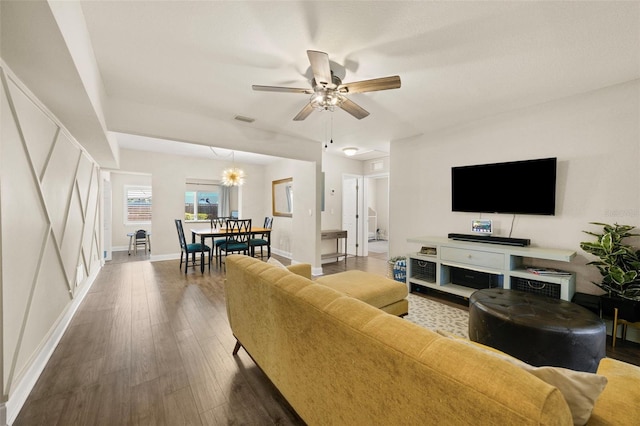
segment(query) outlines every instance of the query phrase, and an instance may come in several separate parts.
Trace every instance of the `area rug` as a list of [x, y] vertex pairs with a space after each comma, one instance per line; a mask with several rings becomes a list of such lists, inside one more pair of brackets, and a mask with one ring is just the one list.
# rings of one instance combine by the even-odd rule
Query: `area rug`
[[403, 318], [418, 325], [435, 331], [440, 330], [454, 334], [463, 337], [468, 338], [468, 311], [454, 307], [416, 295], [410, 293], [408, 296], [409, 308], [409, 314]]

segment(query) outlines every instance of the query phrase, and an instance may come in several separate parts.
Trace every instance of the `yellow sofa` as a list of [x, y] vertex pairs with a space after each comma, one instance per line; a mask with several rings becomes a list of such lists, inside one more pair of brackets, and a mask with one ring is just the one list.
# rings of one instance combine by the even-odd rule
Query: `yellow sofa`
[[[513, 364], [454, 339], [445, 337], [310, 280], [309, 265], [294, 265], [291, 271], [246, 256], [232, 255], [227, 258], [227, 274], [225, 285], [228, 318], [234, 336], [273, 383], [305, 422], [310, 425], [415, 425], [419, 424], [458, 425], [468, 424], [507, 425], [573, 425], [570, 409], [559, 390]], [[640, 415], [640, 368], [606, 358], [601, 363], [600, 372], [608, 377], [609, 382], [596, 404], [588, 425], [614, 425], [635, 424]]]

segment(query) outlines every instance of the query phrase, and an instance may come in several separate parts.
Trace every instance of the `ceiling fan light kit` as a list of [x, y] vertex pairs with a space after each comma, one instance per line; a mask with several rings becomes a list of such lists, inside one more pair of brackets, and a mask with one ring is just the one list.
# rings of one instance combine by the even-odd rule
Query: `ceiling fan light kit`
[[340, 105], [344, 101], [338, 93], [330, 89], [325, 91], [318, 91], [311, 96], [310, 103], [314, 109], [319, 110], [323, 110], [334, 111], [335, 107]]
[[339, 107], [357, 119], [368, 117], [369, 112], [348, 98], [347, 94], [368, 92], [400, 88], [401, 81], [399, 76], [393, 76], [347, 83], [342, 83], [341, 79], [334, 74], [330, 67], [330, 62], [327, 53], [312, 50], [308, 50], [307, 53], [313, 75], [311, 82], [311, 89], [253, 85], [252, 89], [258, 91], [266, 91], [311, 94], [310, 102], [294, 117], [293, 121], [301, 121], [305, 119], [315, 110], [334, 111], [335, 107]]

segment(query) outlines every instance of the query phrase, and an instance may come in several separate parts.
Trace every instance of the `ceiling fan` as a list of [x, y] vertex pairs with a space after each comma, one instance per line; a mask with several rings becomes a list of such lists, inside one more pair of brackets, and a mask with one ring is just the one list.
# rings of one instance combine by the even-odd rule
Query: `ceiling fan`
[[358, 119], [363, 119], [370, 113], [351, 100], [347, 98], [347, 94], [368, 92], [400, 88], [401, 82], [399, 75], [347, 83], [342, 83], [341, 79], [331, 71], [328, 53], [308, 49], [307, 53], [313, 75], [311, 82], [311, 88], [295, 88], [272, 86], [253, 85], [252, 89], [258, 91], [297, 93], [312, 95], [308, 104], [294, 117], [293, 121], [301, 121], [308, 117], [314, 109], [333, 111], [335, 107], [339, 107]]

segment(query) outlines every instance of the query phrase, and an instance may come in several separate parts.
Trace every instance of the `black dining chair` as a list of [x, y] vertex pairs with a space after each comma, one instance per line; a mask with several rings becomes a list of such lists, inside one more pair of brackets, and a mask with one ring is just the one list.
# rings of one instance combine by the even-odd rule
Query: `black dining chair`
[[249, 240], [251, 236], [251, 219], [229, 219], [226, 223], [227, 234], [225, 236], [225, 242], [216, 247], [219, 265], [222, 266], [223, 258], [232, 253], [241, 253], [246, 255], [250, 253]]
[[[210, 220], [212, 228], [220, 229], [225, 227], [227, 219], [228, 221], [232, 217], [217, 217]], [[212, 237], [212, 247], [216, 263], [217, 266], [218, 262], [218, 252], [217, 247], [222, 244], [227, 240], [224, 237], [220, 238]]]
[[[270, 250], [270, 236], [266, 233], [259, 233], [254, 235], [250, 238], [249, 243], [251, 250], [251, 256], [255, 257], [256, 248], [260, 248], [260, 259], [263, 259], [263, 250], [266, 246], [267, 250], [267, 257], [269, 258], [271, 253]], [[267, 229], [272, 229], [273, 217], [265, 217], [263, 228]]]
[[[185, 262], [185, 274], [187, 272], [189, 264], [189, 255], [192, 254], [191, 266], [195, 266], [200, 265], [201, 272], [204, 273], [205, 251], [207, 255], [209, 271], [211, 266], [211, 255], [212, 251], [210, 247], [201, 243], [187, 243], [185, 237], [182, 222], [180, 219], [176, 219], [175, 222], [179, 238], [180, 248], [181, 246], [180, 268], [182, 267], [183, 255], [186, 255]], [[196, 264], [195, 257], [197, 253], [200, 253], [200, 262]]]

